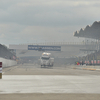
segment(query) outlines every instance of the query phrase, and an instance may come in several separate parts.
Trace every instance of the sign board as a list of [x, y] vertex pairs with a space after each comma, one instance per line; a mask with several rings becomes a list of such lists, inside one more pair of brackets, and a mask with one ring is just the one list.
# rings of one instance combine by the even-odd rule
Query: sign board
[[45, 51], [61, 51], [61, 46], [49, 46], [37, 45], [28, 45], [28, 50], [32, 50]]

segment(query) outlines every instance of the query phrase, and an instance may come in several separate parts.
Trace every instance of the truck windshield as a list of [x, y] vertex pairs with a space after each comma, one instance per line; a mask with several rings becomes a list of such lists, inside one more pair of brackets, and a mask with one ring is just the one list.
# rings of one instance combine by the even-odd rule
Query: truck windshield
[[45, 57], [40, 58], [44, 60], [49, 60], [49, 58]]

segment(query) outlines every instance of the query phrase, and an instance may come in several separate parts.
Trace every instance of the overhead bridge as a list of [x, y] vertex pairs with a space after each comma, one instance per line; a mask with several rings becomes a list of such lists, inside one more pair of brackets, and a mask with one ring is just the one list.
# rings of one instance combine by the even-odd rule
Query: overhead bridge
[[61, 43], [48, 43], [32, 44], [23, 44], [17, 45], [11, 44], [9, 45], [9, 49], [11, 49], [15, 51], [17, 56], [19, 57], [32, 56], [37, 56], [39, 57], [44, 51], [52, 53], [53, 56], [59, 58], [65, 58], [76, 57], [81, 55], [82, 56], [87, 54], [87, 52], [90, 53], [96, 51], [94, 50], [99, 50], [100, 44], [96, 43], [82, 43], [84, 42], [78, 43], [72, 43], [72, 42], [70, 43], [66, 42], [68, 43], [64, 42], [59, 42]]

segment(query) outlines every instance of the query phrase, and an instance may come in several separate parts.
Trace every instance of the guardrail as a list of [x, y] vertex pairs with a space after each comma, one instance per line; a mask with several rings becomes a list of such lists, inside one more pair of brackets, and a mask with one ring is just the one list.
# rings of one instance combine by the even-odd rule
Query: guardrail
[[96, 42], [46, 42], [42, 43], [32, 43], [20, 44], [18, 45], [93, 45], [100, 44], [100, 43]]

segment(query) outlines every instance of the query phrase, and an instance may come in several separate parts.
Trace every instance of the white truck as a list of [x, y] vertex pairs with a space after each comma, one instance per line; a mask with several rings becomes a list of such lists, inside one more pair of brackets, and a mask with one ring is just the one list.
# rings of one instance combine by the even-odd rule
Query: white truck
[[51, 58], [51, 53], [44, 52], [44, 54], [43, 52], [41, 58], [40, 56], [41, 67], [44, 66], [44, 67], [49, 66], [53, 66], [54, 62], [54, 58]]

